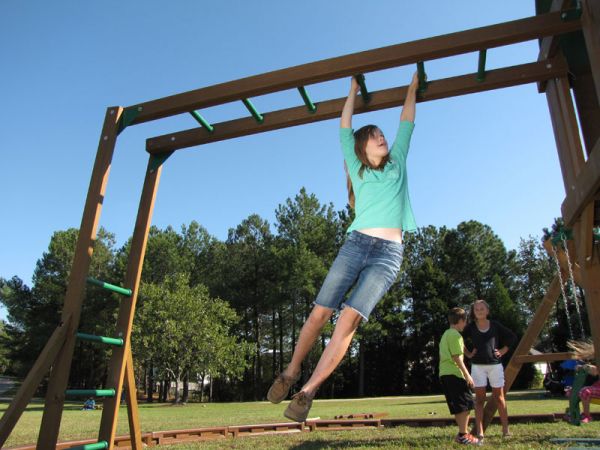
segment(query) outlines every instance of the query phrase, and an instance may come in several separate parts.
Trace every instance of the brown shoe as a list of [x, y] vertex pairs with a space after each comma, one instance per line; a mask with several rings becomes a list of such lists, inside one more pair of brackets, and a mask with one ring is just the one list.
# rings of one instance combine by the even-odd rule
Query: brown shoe
[[283, 415], [288, 418], [297, 422], [304, 422], [306, 419], [311, 408], [313, 399], [308, 397], [302, 390], [293, 396], [291, 401], [288, 405]]
[[294, 378], [288, 377], [281, 373], [277, 377], [274, 381], [267, 394], [267, 399], [272, 403], [277, 404], [286, 398], [288, 394], [290, 389], [298, 380], [299, 376]]

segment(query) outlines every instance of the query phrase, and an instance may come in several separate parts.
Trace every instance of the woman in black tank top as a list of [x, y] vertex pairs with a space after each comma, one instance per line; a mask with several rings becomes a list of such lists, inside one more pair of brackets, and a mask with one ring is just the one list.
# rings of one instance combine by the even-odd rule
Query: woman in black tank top
[[486, 396], [486, 389], [488, 381], [492, 388], [492, 395], [496, 402], [502, 426], [503, 436], [509, 436], [508, 417], [504, 392], [504, 373], [501, 359], [517, 341], [514, 333], [497, 321], [489, 320], [488, 316], [490, 311], [489, 306], [484, 300], [479, 299], [474, 302], [470, 309], [469, 322], [463, 332], [464, 337], [472, 346], [472, 352], [465, 348], [465, 356], [471, 359], [471, 374], [474, 381], [474, 388], [476, 396], [475, 410], [477, 435], [483, 439], [483, 428], [482, 424], [484, 407]]

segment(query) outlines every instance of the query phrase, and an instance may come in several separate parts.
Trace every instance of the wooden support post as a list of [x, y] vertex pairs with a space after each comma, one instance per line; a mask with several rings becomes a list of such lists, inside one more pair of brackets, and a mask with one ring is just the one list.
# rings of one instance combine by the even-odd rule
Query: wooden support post
[[584, 163], [584, 158], [575, 111], [571, 98], [569, 84], [567, 77], [562, 77], [548, 81], [546, 93], [552, 123], [554, 131], [563, 179], [567, 196], [575, 187], [575, 183], [576, 177]]
[[86, 278], [88, 273], [109, 174], [118, 132], [118, 125], [123, 109], [119, 107], [111, 107], [107, 109], [83, 214], [74, 256], [62, 313], [62, 320], [65, 324], [67, 318], [71, 317], [66, 334], [66, 340], [54, 363], [49, 382], [37, 446], [38, 449], [54, 449], [57, 441], [62, 414], [66, 389], [71, 366], [73, 352], [76, 340], [75, 336], [79, 323], [81, 308], [86, 285]]
[[[149, 230], [162, 167], [160, 164], [156, 169], [153, 164], [156, 157], [150, 155], [144, 183], [129, 256], [125, 286], [133, 291], [131, 297], [121, 302], [117, 323], [116, 331], [118, 336], [124, 339], [126, 345], [114, 349], [109, 363], [107, 381], [107, 386], [114, 388], [116, 393], [115, 397], [105, 399], [103, 409], [98, 440], [109, 442], [109, 450], [113, 449], [121, 393], [123, 385], [126, 362], [131, 349], [130, 340], [132, 326]], [[133, 410], [129, 413], [137, 415], [137, 410]]]
[[[520, 356], [528, 355], [530, 349], [534, 344], [547, 320], [548, 317], [560, 295], [561, 289], [559, 278], [555, 276], [550, 285], [543, 299], [537, 309], [524, 335], [521, 339], [505, 370], [505, 392], [509, 391], [520, 370], [522, 363], [518, 361]], [[491, 421], [497, 409], [496, 403], [492, 397], [486, 404], [484, 411], [483, 424], [484, 431]]]
[[42, 379], [50, 369], [65, 341], [66, 333], [69, 328], [71, 317], [70, 315], [65, 322], [57, 327], [41, 352], [33, 366], [0, 421], [0, 448], [5, 443], [24, 410], [34, 394]]
[[126, 398], [128, 414], [128, 418], [130, 433], [132, 450], [142, 450], [143, 447], [141, 435], [141, 430], [138, 411], [137, 394], [135, 382], [134, 369], [132, 354], [130, 350], [127, 354], [127, 358], [125, 372]]
[[582, 0], [582, 12], [581, 23], [591, 69], [598, 101], [600, 104], [600, 3], [596, 0]]
[[579, 74], [571, 79], [571, 86], [575, 101], [581, 129], [587, 155], [591, 155], [595, 145], [600, 141], [600, 103], [597, 97], [592, 74], [588, 72]]
[[595, 349], [596, 363], [600, 368], [600, 262], [593, 256], [593, 241], [592, 230], [594, 223], [594, 205], [591, 201], [584, 211], [579, 222], [575, 228], [575, 239], [578, 249], [579, 261], [583, 278], [583, 286], [585, 294], [585, 302], [593, 341]]
[[599, 139], [585, 164], [579, 173], [578, 177], [573, 183], [573, 187], [567, 195], [561, 207], [561, 210], [565, 225], [572, 227], [589, 203], [593, 202], [600, 188], [600, 139]]

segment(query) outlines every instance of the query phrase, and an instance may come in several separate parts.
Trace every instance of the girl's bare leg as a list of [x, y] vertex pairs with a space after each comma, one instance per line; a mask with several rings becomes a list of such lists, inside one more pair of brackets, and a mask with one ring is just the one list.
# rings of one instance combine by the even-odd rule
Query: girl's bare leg
[[477, 387], [474, 388], [476, 396], [475, 407], [476, 431], [478, 436], [483, 436], [483, 417], [484, 407], [486, 399], [486, 387]]
[[502, 430], [504, 435], [509, 434], [508, 421], [508, 417], [506, 403], [504, 395], [503, 388], [492, 388], [492, 395], [495, 400], [497, 405], [501, 423], [502, 425]]
[[324, 350], [314, 371], [310, 378], [301, 390], [309, 397], [312, 398], [321, 384], [327, 379], [339, 364], [346, 352], [348, 348], [353, 336], [363, 317], [357, 311], [349, 307], [345, 307], [341, 313], [337, 322], [331, 339]]
[[302, 328], [290, 363], [284, 371], [284, 375], [290, 378], [295, 378], [299, 373], [301, 368], [301, 364], [312, 348], [321, 331], [333, 313], [332, 309], [323, 307], [319, 305], [315, 305], [308, 318]]

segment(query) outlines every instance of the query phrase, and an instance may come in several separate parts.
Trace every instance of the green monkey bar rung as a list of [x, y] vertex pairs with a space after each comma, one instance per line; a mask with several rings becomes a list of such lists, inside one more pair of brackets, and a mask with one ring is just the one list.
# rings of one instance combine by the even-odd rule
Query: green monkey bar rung
[[114, 338], [94, 335], [83, 333], [77, 332], [76, 335], [78, 339], [97, 342], [122, 347], [124, 342], [122, 338]]
[[424, 67], [424, 62], [420, 61], [418, 63], [417, 61], [418, 83], [418, 92], [421, 93], [425, 92], [427, 88], [426, 73]]
[[208, 132], [213, 133], [214, 131], [214, 127], [202, 116], [196, 111], [191, 111], [190, 113]]
[[96, 443], [82, 445], [80, 446], [70, 447], [70, 450], [99, 450], [106, 449], [109, 447], [107, 442], [105, 441], [100, 441]]
[[482, 83], [485, 79], [485, 75], [486, 55], [487, 51], [488, 50], [484, 49], [479, 51], [478, 68], [477, 81]]
[[298, 89], [303, 99], [303, 100], [307, 107], [310, 113], [314, 113], [317, 109], [317, 108], [308, 95], [304, 86], [300, 86], [302, 87], [298, 87]]
[[113, 389], [71, 389], [64, 392], [66, 396], [85, 396], [106, 397], [115, 397], [115, 390]]
[[246, 107], [258, 123], [262, 123], [264, 121], [264, 117], [259, 113], [249, 99], [242, 99], [243, 102]]
[[371, 99], [371, 95], [368, 91], [366, 85], [365, 77], [363, 74], [359, 74], [355, 76], [355, 77], [360, 87], [361, 94], [362, 100], [363, 98], [364, 103], [369, 103]]
[[111, 291], [127, 296], [132, 296], [132, 290], [130, 289], [123, 288], [119, 286], [113, 285], [91, 277], [88, 277], [87, 280], [88, 283], [92, 284]]

